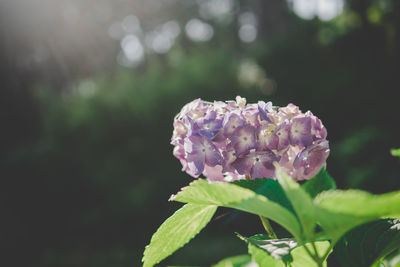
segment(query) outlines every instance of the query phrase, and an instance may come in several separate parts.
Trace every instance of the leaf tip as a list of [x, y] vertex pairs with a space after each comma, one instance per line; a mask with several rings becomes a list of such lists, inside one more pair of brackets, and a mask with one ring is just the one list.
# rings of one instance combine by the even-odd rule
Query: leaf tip
[[177, 195], [176, 194], [172, 194], [168, 200], [169, 201], [174, 201]]

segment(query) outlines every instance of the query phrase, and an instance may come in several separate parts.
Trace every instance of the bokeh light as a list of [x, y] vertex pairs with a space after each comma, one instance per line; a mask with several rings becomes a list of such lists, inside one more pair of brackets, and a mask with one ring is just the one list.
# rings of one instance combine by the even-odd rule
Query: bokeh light
[[187, 35], [191, 40], [195, 41], [204, 42], [210, 40], [214, 34], [214, 32], [213, 27], [209, 24], [198, 19], [195, 18], [188, 21], [185, 27], [185, 31]]
[[295, 14], [302, 18], [307, 20], [312, 19], [316, 17], [324, 21], [328, 21], [334, 18], [343, 12], [344, 4], [344, 0], [288, 0], [289, 4], [290, 3]]

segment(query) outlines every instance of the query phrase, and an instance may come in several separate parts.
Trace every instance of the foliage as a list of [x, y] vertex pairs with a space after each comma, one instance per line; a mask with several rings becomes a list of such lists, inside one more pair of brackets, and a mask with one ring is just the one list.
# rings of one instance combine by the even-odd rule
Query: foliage
[[239, 256], [235, 256], [227, 258], [222, 260], [216, 264], [211, 267], [239, 267], [244, 266], [249, 263], [252, 262], [252, 259], [250, 255], [237, 255]]
[[205, 205], [188, 203], [184, 206], [168, 219], [162, 225], [153, 236], [151, 241], [152, 245], [146, 250], [143, 258], [144, 266], [152, 266], [171, 254], [176, 250], [184, 245], [200, 232], [200, 230], [206, 226], [211, 219], [215, 212], [217, 207], [212, 205]]
[[380, 263], [385, 257], [400, 247], [400, 223], [399, 219], [382, 219], [380, 220], [364, 224], [355, 228], [347, 233], [340, 239], [335, 248], [335, 252], [342, 266], [346, 267], [355, 266], [369, 266]]
[[[356, 265], [371, 264], [383, 259], [387, 255], [400, 247], [400, 229], [398, 220], [389, 219], [379, 220], [388, 217], [400, 217], [400, 191], [379, 195], [375, 195], [359, 190], [335, 190], [336, 185], [324, 168], [312, 179], [301, 185], [294, 181], [276, 165], [277, 182], [269, 179], [260, 179], [227, 183], [221, 182], [208, 182], [202, 179], [196, 180], [176, 194], [172, 196], [170, 200], [196, 205], [203, 208], [210, 207], [211, 217], [217, 206], [226, 207], [240, 210], [273, 220], [288, 230], [292, 237], [276, 239], [262, 234], [255, 235], [248, 238], [238, 234], [239, 238], [245, 241], [248, 245], [249, 253], [255, 262], [260, 266], [326, 266], [327, 258], [334, 248], [339, 254], [343, 254], [344, 266], [351, 266], [350, 261]], [[158, 262], [183, 245], [207, 224], [210, 217], [197, 224], [190, 211], [187, 217], [178, 212], [162, 224], [145, 250], [143, 260], [146, 267]], [[172, 221], [178, 227], [186, 225], [188, 220], [193, 224], [193, 229], [174, 230], [172, 241], [169, 230]], [[167, 253], [159, 249], [174, 240], [178, 240], [174, 246], [169, 248]], [[353, 259], [353, 253], [349, 256], [349, 251], [358, 250]]]
[[[308, 246], [307, 250], [312, 248], [309, 243], [300, 245], [292, 238], [276, 239], [271, 239], [267, 236], [263, 235], [257, 235], [247, 238], [237, 235], [242, 239], [248, 243], [249, 253], [252, 255], [259, 266], [270, 266], [283, 267], [289, 265], [294, 267], [309, 266], [317, 266], [317, 263], [311, 258], [309, 256], [305, 247]], [[330, 245], [328, 241], [317, 241], [314, 245], [319, 253], [322, 254], [328, 249]], [[326, 267], [326, 258], [321, 264]]]
[[400, 148], [396, 148], [398, 149], [391, 149], [391, 154], [396, 157], [400, 157]]

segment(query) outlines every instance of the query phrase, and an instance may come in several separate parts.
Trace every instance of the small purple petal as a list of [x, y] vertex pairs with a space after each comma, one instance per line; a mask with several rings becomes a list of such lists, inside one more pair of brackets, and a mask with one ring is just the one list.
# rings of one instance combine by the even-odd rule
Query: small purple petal
[[275, 166], [274, 168], [273, 162], [279, 161], [280, 157], [276, 155], [271, 151], [264, 151], [262, 152], [256, 152], [255, 155], [255, 159], [256, 161], [254, 165], [250, 174], [252, 179], [259, 178], [274, 178]]
[[231, 141], [234, 148], [237, 156], [240, 157], [256, 147], [255, 128], [252, 126], [248, 125], [246, 126], [242, 126], [237, 128], [231, 137]]
[[173, 151], [173, 155], [180, 160], [180, 161], [182, 165], [182, 171], [186, 171], [188, 166], [185, 156], [185, 152], [183, 146], [179, 145], [181, 146], [175, 146]]
[[239, 174], [243, 175], [250, 174], [251, 169], [253, 165], [254, 161], [251, 157], [244, 157], [240, 158], [237, 158], [232, 164]]
[[203, 136], [209, 140], [211, 140], [215, 137], [217, 133], [222, 127], [222, 119], [217, 119], [217, 115], [215, 111], [210, 111], [203, 120], [202, 118], [194, 123], [196, 124], [198, 129], [198, 133], [202, 136]]
[[185, 124], [186, 124], [188, 129], [187, 134], [187, 136], [192, 136], [198, 134], [199, 128], [198, 126], [193, 119], [188, 116], [187, 115], [184, 119]]
[[258, 163], [254, 163], [254, 165], [252, 169], [251, 170], [250, 175], [252, 179], [259, 178], [273, 178], [274, 176], [275, 167], [271, 164], [271, 165], [266, 167], [265, 165], [260, 162], [256, 162]]
[[269, 123], [273, 123], [273, 121], [268, 117], [268, 113], [273, 111], [272, 107], [272, 103], [270, 102], [265, 103], [264, 101], [259, 101], [258, 103], [258, 107], [259, 113], [261, 120], [263, 120], [269, 122]]
[[206, 178], [210, 181], [224, 181], [224, 176], [222, 172], [222, 166], [218, 165], [214, 166], [216, 167], [211, 167], [207, 165], [206, 164], [203, 173]]
[[216, 147], [219, 151], [225, 151], [227, 146], [226, 138], [222, 133], [220, 130], [214, 138], [213, 138], [212, 142]]
[[311, 118], [307, 117], [303, 117], [299, 118], [294, 118], [292, 121], [290, 129], [290, 143], [293, 145], [307, 146], [311, 145], [312, 141], [311, 128]]
[[327, 131], [320, 119], [319, 119], [315, 116], [309, 111], [308, 110], [305, 114], [306, 116], [311, 118], [311, 133], [314, 141], [322, 139], [326, 139], [327, 135]]
[[279, 139], [274, 133], [276, 127], [275, 124], [264, 124], [257, 127], [257, 151], [265, 150], [270, 149], [277, 149], [278, 143], [279, 143]]
[[223, 162], [222, 167], [223, 165], [223, 172], [234, 172], [235, 170], [235, 169], [232, 165], [232, 164], [236, 159], [236, 155], [235, 150], [231, 149], [230, 150], [224, 151], [222, 152], [223, 156]]
[[243, 116], [245, 119], [246, 123], [256, 127], [260, 125], [259, 119], [258, 118], [259, 116], [258, 105], [254, 104], [248, 104], [244, 110], [242, 112]]
[[186, 136], [187, 132], [187, 128], [182, 120], [175, 120], [173, 124], [174, 128], [173, 133], [173, 135], [171, 139], [171, 144], [175, 144], [180, 143], [180, 140], [184, 139]]
[[274, 178], [274, 172], [275, 168], [272, 162], [279, 161], [279, 156], [275, 155], [272, 151], [263, 151], [261, 152], [254, 152], [250, 153], [244, 157], [236, 159], [233, 165], [239, 173], [243, 175], [250, 174], [252, 179], [259, 178]]
[[188, 154], [187, 158], [188, 164], [188, 173], [195, 177], [197, 177], [203, 172], [204, 168], [204, 155], [198, 154]]
[[185, 139], [184, 149], [187, 154], [187, 158], [188, 166], [194, 175], [198, 175], [203, 172], [205, 163], [212, 167], [218, 164], [221, 164], [222, 160], [220, 153], [213, 143], [200, 136], [192, 136]]
[[207, 142], [204, 146], [205, 154], [205, 160], [206, 164], [212, 167], [216, 166], [217, 164], [221, 164], [222, 162], [222, 158], [220, 153], [216, 147], [211, 142]]
[[298, 106], [295, 105], [290, 103], [285, 107], [283, 107], [279, 108], [279, 113], [283, 119], [287, 119], [289, 120], [297, 116], [302, 114], [302, 113]]
[[199, 114], [203, 113], [204, 107], [204, 105], [201, 99], [196, 99], [191, 102], [185, 105], [177, 115], [175, 118], [176, 119], [182, 119], [187, 116], [191, 116], [189, 117], [196, 115], [198, 116]]
[[226, 137], [230, 137], [237, 128], [244, 125], [245, 124], [245, 120], [242, 117], [235, 113], [231, 113], [230, 115], [226, 116], [223, 124], [224, 130], [223, 128], [223, 133]]
[[328, 141], [324, 140], [315, 142], [311, 147], [306, 148], [297, 155], [294, 161], [293, 165], [295, 169], [304, 169], [304, 175], [303, 179], [309, 179], [313, 177], [318, 173], [321, 168], [325, 163], [330, 151]]
[[275, 131], [275, 135], [278, 139], [277, 150], [282, 150], [287, 148], [289, 144], [289, 136], [290, 126], [288, 123], [284, 122], [278, 126]]

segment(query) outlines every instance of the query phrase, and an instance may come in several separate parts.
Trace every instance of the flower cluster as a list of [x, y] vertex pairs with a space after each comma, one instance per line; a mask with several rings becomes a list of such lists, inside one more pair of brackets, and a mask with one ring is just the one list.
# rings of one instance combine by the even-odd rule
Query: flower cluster
[[271, 102], [266, 103], [260, 100], [257, 104], [246, 104], [246, 99], [238, 96], [235, 101], [219, 102], [210, 103], [197, 99], [185, 105], [175, 118], [173, 135], [171, 142], [174, 146], [173, 154], [180, 160], [183, 166], [183, 170], [192, 176], [197, 177], [202, 174], [210, 181], [228, 181], [242, 179], [269, 178], [275, 178], [275, 171], [274, 162], [278, 162], [281, 167], [295, 180], [303, 180], [312, 178], [323, 166], [329, 154], [329, 146], [326, 138], [327, 132], [321, 121], [309, 111], [302, 113], [297, 106], [291, 104], [280, 108], [273, 106]]

